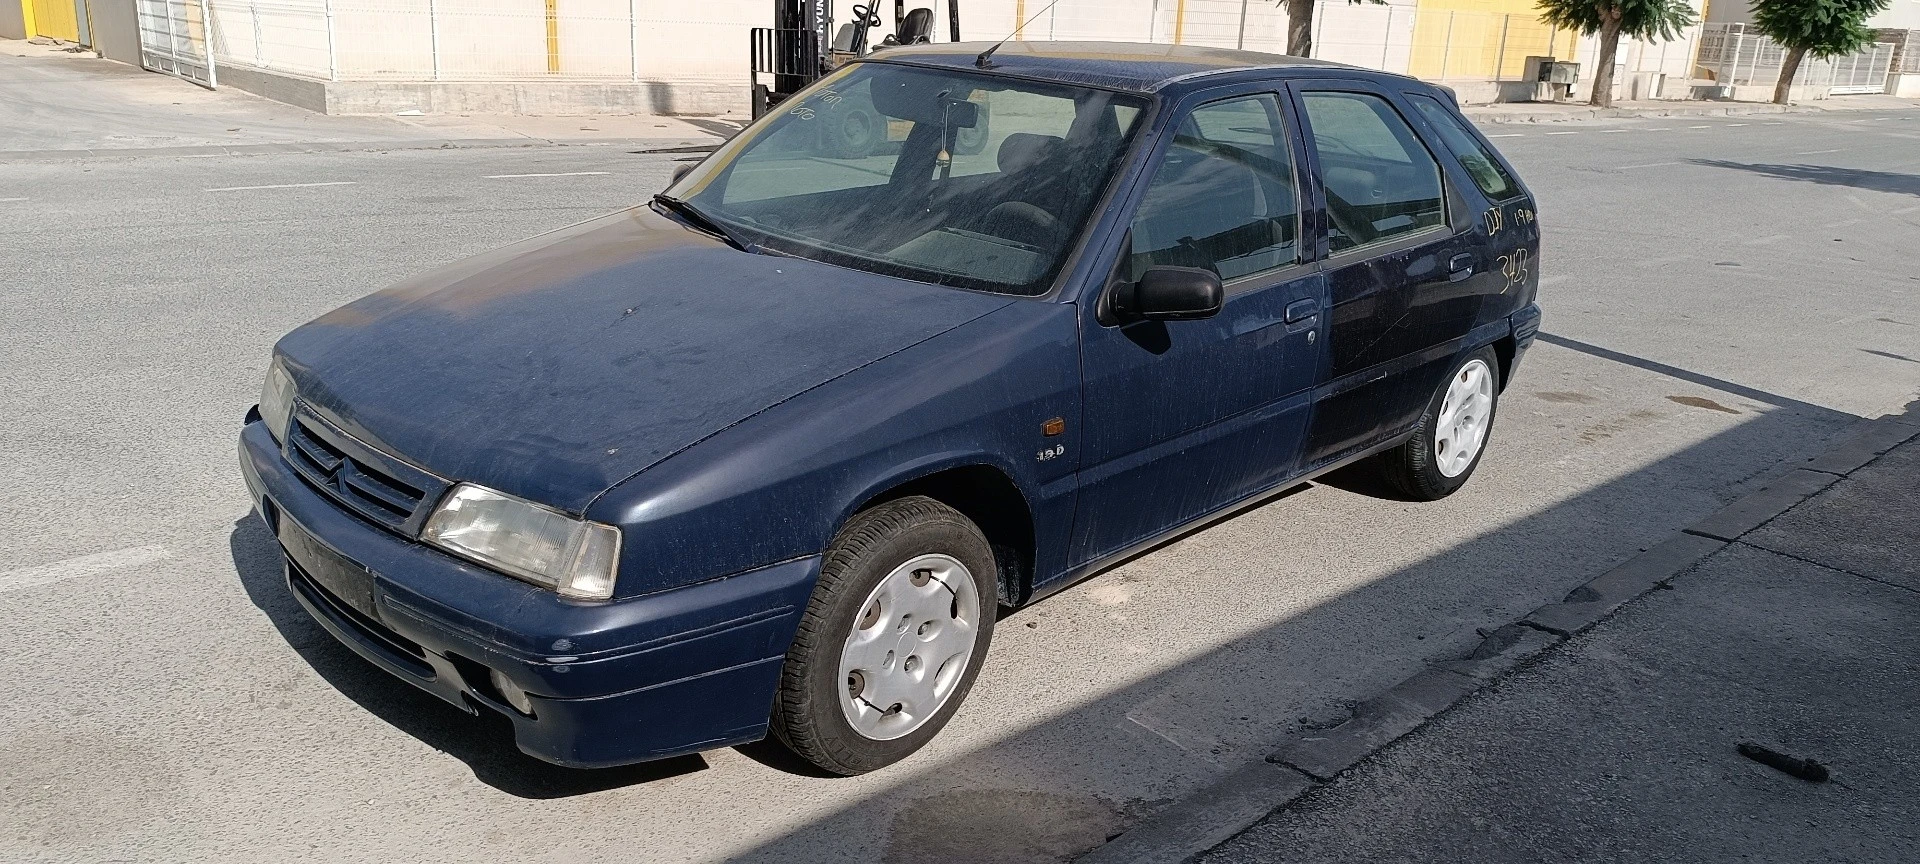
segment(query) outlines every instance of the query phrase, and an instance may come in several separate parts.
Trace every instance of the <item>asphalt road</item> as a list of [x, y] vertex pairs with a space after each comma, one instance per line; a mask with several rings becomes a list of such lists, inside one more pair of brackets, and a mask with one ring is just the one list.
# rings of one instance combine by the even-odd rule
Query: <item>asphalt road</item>
[[500, 722], [477, 721], [367, 666], [307, 620], [284, 592], [272, 541], [253, 517], [235, 465], [234, 439], [277, 336], [320, 313], [411, 273], [638, 201], [661, 187], [679, 157], [599, 147], [9, 161], [0, 153], [0, 454], [0, 681], [11, 704], [0, 730], [0, 860], [390, 861], [1059, 860], [1095, 844], [1158, 806], [1253, 758], [1299, 723], [1337, 720], [1347, 704], [1478, 642], [1477, 632], [1542, 604], [1810, 454], [1854, 419], [1898, 410], [1920, 390], [1920, 111], [1700, 121], [1611, 121], [1494, 128], [1536, 193], [1547, 240], [1540, 262], [1546, 331], [1506, 395], [1489, 456], [1465, 491], [1437, 505], [1380, 501], [1351, 479], [1316, 485], [1133, 561], [1006, 620], [968, 705], [931, 748], [900, 766], [855, 780], [806, 777], [765, 747], [730, 750], [607, 772], [566, 772], [517, 755]]

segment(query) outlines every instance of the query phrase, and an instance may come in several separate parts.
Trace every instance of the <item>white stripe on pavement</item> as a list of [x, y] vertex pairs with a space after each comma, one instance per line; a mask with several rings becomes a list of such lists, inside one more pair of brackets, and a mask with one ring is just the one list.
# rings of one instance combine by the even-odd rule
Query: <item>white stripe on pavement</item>
[[1683, 163], [1668, 161], [1670, 162], [1662, 162], [1623, 166], [1619, 166], [1622, 170], [1656, 167], [1682, 164]]
[[580, 172], [542, 173], [509, 174], [505, 175], [485, 175], [482, 179], [504, 179], [550, 177], [591, 176], [609, 175], [613, 172], [599, 171], [584, 171]]
[[355, 185], [355, 181], [330, 181], [325, 182], [247, 186], [212, 188], [204, 191], [209, 192], [222, 192], [279, 189], [320, 187], [346, 185]]
[[1694, 125], [1687, 128], [1694, 129], [1703, 129], [1714, 128], [1710, 125]]
[[1750, 124], [1744, 123], [1734, 123], [1732, 124], [1727, 124], [1728, 128], [1732, 128], [1743, 127]]
[[1794, 154], [1795, 155], [1815, 155], [1842, 152], [1842, 149], [1829, 149], [1827, 150], [1806, 151]]
[[171, 557], [172, 553], [161, 545], [148, 545], [76, 557], [43, 565], [0, 572], [0, 593], [45, 585], [67, 580], [97, 575], [119, 569], [152, 563]]
[[23, 202], [29, 200], [27, 197], [11, 197], [9, 198], [0, 198], [0, 203]]
[[1502, 134], [1487, 135], [1488, 138], [1501, 138], [1524, 137], [1524, 133], [1505, 133]]
[[1553, 132], [1547, 132], [1546, 135], [1574, 135], [1579, 133], [1575, 131], [1557, 131]]

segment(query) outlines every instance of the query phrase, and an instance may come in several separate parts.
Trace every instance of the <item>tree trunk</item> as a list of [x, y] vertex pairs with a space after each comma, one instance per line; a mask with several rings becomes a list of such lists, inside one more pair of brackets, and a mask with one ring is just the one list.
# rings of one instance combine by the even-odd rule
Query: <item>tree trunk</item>
[[1316, 0], [1286, 0], [1286, 9], [1288, 17], [1287, 54], [1292, 56], [1307, 57], [1311, 56], [1312, 44], [1312, 21]]
[[1773, 97], [1773, 103], [1784, 105], [1789, 104], [1793, 81], [1807, 52], [1806, 48], [1793, 48], [1788, 50], [1783, 61]]
[[1611, 108], [1613, 101], [1612, 95], [1614, 80], [1615, 60], [1620, 34], [1622, 12], [1615, 8], [1604, 13], [1593, 79], [1593, 89], [1589, 104], [1596, 107]]

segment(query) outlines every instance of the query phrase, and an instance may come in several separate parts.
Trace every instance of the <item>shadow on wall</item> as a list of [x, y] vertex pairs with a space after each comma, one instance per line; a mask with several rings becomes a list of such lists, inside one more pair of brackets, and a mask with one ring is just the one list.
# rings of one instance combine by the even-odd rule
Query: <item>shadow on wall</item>
[[1759, 164], [1707, 159], [1691, 159], [1691, 164], [1744, 171], [1785, 179], [1885, 192], [1920, 196], [1920, 175], [1814, 165]]
[[[1778, 472], [1784, 459], [1819, 453], [1826, 438], [1856, 419], [1846, 414], [1544, 333], [1540, 351], [1567, 350], [1630, 365], [1763, 404], [1767, 410], [1746, 410], [1741, 425], [1551, 506], [1532, 511], [1426, 558], [1087, 702], [1049, 705], [1047, 693], [1030, 694], [1044, 720], [1000, 731], [992, 743], [933, 763], [925, 756], [889, 769], [871, 793], [782, 836], [766, 837], [733, 860], [780, 862], [864, 860], [890, 862], [1061, 861], [1088, 850], [1169, 802], [1167, 798], [1118, 797], [1111, 789], [1171, 797], [1264, 753], [1288, 734], [1337, 722], [1345, 717], [1298, 718], [1301, 682], [1339, 680], [1341, 691], [1371, 693], [1421, 668], [1403, 652], [1414, 637], [1392, 627], [1409, 616], [1446, 619], [1464, 635], [1421, 642], [1427, 664], [1466, 656], [1476, 648], [1473, 626], [1496, 627], [1562, 594], [1724, 503], [1735, 482]], [[469, 716], [365, 663], [312, 622], [287, 592], [277, 546], [257, 516], [237, 522], [231, 540], [235, 563], [249, 597], [327, 681], [381, 719], [468, 764], [480, 781], [522, 798], [554, 798], [641, 783], [705, 768], [698, 756], [599, 772], [557, 768], [517, 753], [504, 718]], [[1204, 712], [1203, 722], [1236, 722], [1261, 744], [1244, 750], [1188, 750], [1133, 734], [1143, 707]], [[1355, 558], [1378, 553], [1378, 536], [1341, 538]], [[1521, 573], [1547, 586], [1515, 597], [1512, 585]], [[1021, 609], [1002, 626], [1053, 622]], [[1256, 508], [1208, 530], [1220, 531], [1262, 513]], [[1121, 580], [1158, 579], [1148, 567], [1121, 574]], [[1251, 578], [1213, 571], [1168, 578]], [[821, 794], [844, 795], [823, 784]]]

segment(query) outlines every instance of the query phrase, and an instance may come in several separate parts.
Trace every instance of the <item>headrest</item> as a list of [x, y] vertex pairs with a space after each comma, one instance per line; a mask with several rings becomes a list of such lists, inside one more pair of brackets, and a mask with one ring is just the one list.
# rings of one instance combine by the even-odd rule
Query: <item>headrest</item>
[[1064, 146], [1063, 137], [1031, 133], [1011, 133], [1003, 140], [996, 155], [996, 163], [1002, 173], [1011, 174], [1055, 158]]

